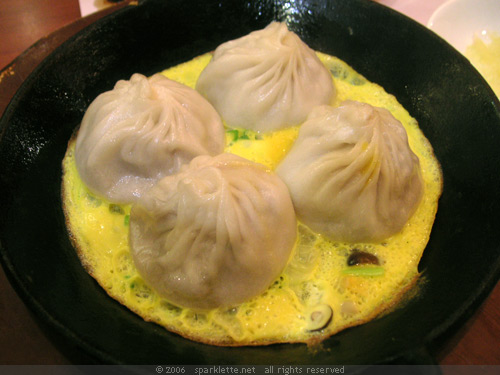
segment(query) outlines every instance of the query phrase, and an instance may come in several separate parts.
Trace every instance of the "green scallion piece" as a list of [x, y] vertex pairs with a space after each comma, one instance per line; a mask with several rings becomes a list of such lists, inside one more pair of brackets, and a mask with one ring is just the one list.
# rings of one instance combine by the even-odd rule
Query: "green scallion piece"
[[114, 204], [109, 204], [109, 210], [111, 213], [120, 214], [124, 214], [124, 212], [123, 208], [118, 205]]
[[101, 204], [102, 203], [101, 200], [89, 194], [88, 193], [86, 197], [89, 204], [92, 207], [99, 207]]
[[357, 266], [348, 267], [343, 269], [342, 272], [343, 275], [360, 276], [380, 276], [384, 275], [385, 271], [384, 267], [378, 266], [357, 265]]
[[124, 225], [127, 226], [129, 225], [130, 217], [130, 215], [125, 215], [124, 220]]
[[232, 138], [232, 142], [236, 142], [237, 141], [239, 137], [239, 133], [238, 130], [234, 129], [230, 130], [228, 130], [227, 133], [232, 135], [233, 139]]

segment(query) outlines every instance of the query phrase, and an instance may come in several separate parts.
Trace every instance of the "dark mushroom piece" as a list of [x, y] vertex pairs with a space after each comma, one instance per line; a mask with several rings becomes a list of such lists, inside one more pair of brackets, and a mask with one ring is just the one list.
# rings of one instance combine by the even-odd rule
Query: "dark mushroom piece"
[[330, 305], [325, 304], [321, 304], [314, 307], [311, 311], [307, 318], [307, 330], [312, 332], [321, 330], [327, 327], [331, 323], [333, 316], [333, 310]]
[[347, 260], [347, 266], [366, 265], [380, 265], [380, 262], [377, 256], [373, 254], [355, 249], [349, 256]]

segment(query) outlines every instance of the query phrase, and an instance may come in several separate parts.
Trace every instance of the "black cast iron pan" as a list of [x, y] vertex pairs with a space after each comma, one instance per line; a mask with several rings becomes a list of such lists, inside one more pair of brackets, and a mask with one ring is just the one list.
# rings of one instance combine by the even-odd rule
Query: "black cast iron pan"
[[[496, 225], [500, 220], [500, 173], [500, 105], [493, 93], [480, 76], [461, 55], [427, 29], [397, 13], [370, 1], [353, 0], [311, 1], [238, 1], [150, 0], [125, 8], [97, 22], [72, 38], [45, 60], [26, 81], [7, 108], [0, 124], [0, 199], [2, 210], [0, 221], [0, 247], [3, 266], [15, 289], [43, 324], [70, 346], [97, 362], [145, 364], [363, 364], [432, 362], [432, 357], [423, 357], [466, 320], [495, 284], [500, 273], [500, 248]], [[111, 88], [118, 79], [128, 79], [135, 71], [149, 75], [213, 49], [221, 43], [265, 26], [272, 20], [286, 21], [312, 48], [340, 57], [369, 79], [394, 94], [416, 119], [432, 144], [443, 169], [444, 189], [431, 238], [419, 267], [423, 274], [420, 293], [397, 310], [365, 325], [346, 330], [325, 341], [321, 350], [313, 354], [305, 345], [273, 345], [268, 347], [218, 348], [185, 340], [141, 319], [110, 298], [82, 268], [66, 233], [60, 199], [61, 163], [68, 141], [91, 101], [100, 93]]]

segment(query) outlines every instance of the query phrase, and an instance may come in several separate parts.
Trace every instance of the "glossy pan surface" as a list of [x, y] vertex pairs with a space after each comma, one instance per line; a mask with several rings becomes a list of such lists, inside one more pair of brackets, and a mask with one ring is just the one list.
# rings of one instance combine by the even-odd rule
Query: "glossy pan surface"
[[[242, 1], [148, 0], [121, 10], [97, 22], [65, 43], [43, 62], [26, 81], [10, 104], [0, 122], [0, 252], [3, 266], [15, 289], [43, 324], [67, 343], [96, 361], [106, 363], [161, 364], [167, 363], [224, 364], [364, 364], [412, 361], [427, 349], [437, 345], [470, 316], [498, 280], [500, 269], [500, 248], [497, 224], [500, 220], [500, 172], [500, 104], [490, 89], [465, 58], [424, 27], [393, 11], [370, 1], [354, 0], [308, 1]], [[274, 345], [266, 347], [221, 348], [191, 342], [143, 320], [109, 297], [82, 268], [67, 235], [60, 200], [61, 162], [69, 139], [77, 127], [88, 105], [99, 93], [111, 89], [118, 79], [128, 79], [135, 71], [148, 75], [212, 50], [221, 43], [265, 26], [273, 20], [286, 21], [312, 48], [341, 58], [370, 80], [381, 85], [398, 99], [418, 122], [433, 146], [444, 171], [444, 189], [431, 238], [419, 267], [423, 274], [418, 295], [393, 312], [367, 324], [344, 331], [325, 341], [322, 350], [313, 353], [304, 345]]]

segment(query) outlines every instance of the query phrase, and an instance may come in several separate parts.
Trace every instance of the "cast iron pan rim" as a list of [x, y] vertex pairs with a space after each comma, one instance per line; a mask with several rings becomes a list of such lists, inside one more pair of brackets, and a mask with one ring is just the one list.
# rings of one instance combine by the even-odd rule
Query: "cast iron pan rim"
[[417, 361], [431, 362], [435, 360], [430, 349], [436, 349], [436, 343], [438, 343], [437, 347], [448, 339], [462, 327], [474, 314], [485, 301], [487, 297], [493, 290], [500, 278], [500, 258], [497, 258], [494, 267], [491, 268], [495, 271], [489, 272], [489, 277], [480, 284], [469, 297], [468, 299], [463, 302], [459, 309], [452, 315], [435, 327], [425, 335], [420, 345], [416, 345], [411, 349], [406, 352], [403, 352], [390, 358], [389, 362], [397, 360], [416, 357]]
[[[0, 241], [0, 259], [3, 264], [7, 276], [16, 290], [33, 311], [37, 312], [40, 318], [58, 333], [73, 342], [87, 353], [98, 359], [107, 363], [118, 364], [124, 364], [108, 352], [94, 347], [88, 341], [84, 340], [76, 333], [68, 329], [50, 314], [28, 291], [13, 267], [4, 248]], [[497, 259], [494, 270], [484, 282], [476, 288], [476, 292], [469, 297], [462, 305], [460, 309], [451, 317], [424, 336], [422, 342], [416, 342], [412, 348], [406, 352], [401, 352], [390, 357], [381, 359], [381, 362], [391, 361], [398, 359], [405, 358], [407, 353], [413, 354], [424, 349], [425, 352], [433, 342], [456, 328], [461, 322], [466, 321], [489, 293], [500, 276], [500, 259]], [[17, 92], [7, 107], [0, 121], [0, 141], [8, 125], [7, 120], [11, 115], [18, 100], [26, 91], [30, 89], [37, 75], [47, 64], [58, 56], [67, 44], [71, 43], [83, 34], [87, 33], [109, 18], [115, 17], [123, 12], [130, 11], [133, 5], [122, 8], [90, 25], [70, 38], [40, 63], [28, 77]], [[436, 38], [441, 39], [446, 48], [454, 48], [431, 31], [419, 24], [422, 30]], [[402, 17], [416, 24], [415, 21], [389, 8], [383, 7], [394, 17]], [[496, 107], [500, 108], [498, 100], [496, 100]], [[379, 3], [370, 5], [382, 7]], [[147, 1], [140, 0], [139, 5]], [[483, 77], [476, 71], [477, 76]], [[457, 55], [461, 54], [456, 50]]]
[[[95, 348], [92, 344], [82, 338], [76, 333], [67, 328], [47, 310], [44, 307], [33, 295], [31, 295], [9, 259], [8, 253], [0, 241], [0, 262], [10, 283], [21, 298], [28, 306], [32, 312], [37, 314], [36, 319], [52, 328], [63, 337], [76, 345], [94, 358], [105, 363], [126, 365], [112, 355], [104, 350]], [[2, 141], [3, 135], [9, 124], [10, 117], [15, 110], [16, 105], [25, 92], [31, 88], [39, 72], [41, 71], [64, 50], [66, 45], [70, 44], [83, 35], [98, 27], [101, 22], [115, 17], [123, 12], [129, 11], [135, 8], [135, 5], [129, 4], [129, 5], [101, 18], [69, 38], [59, 46], [48, 56], [28, 75], [7, 106], [0, 120], [0, 142]], [[38, 43], [37, 41], [33, 46], [28, 48], [34, 48]], [[144, 1], [140, 0], [139, 4]]]
[[[8, 120], [11, 118], [11, 112], [15, 111], [15, 104], [21, 99], [25, 92], [31, 88], [38, 75], [50, 62], [58, 57], [65, 50], [66, 46], [71, 44], [77, 39], [86, 34], [99, 27], [99, 24], [115, 17], [124, 12], [130, 11], [138, 5], [128, 4], [128, 5], [113, 12], [113, 13], [106, 15], [77, 32], [57, 47], [46, 57], [38, 64], [23, 82], [6, 107], [3, 114], [0, 119], [0, 142], [2, 141], [4, 130], [5, 132], [9, 124]], [[12, 64], [18, 59], [22, 58], [30, 49], [34, 48], [42, 42], [40, 41], [36, 42], [19, 56], [13, 60]], [[139, 0], [139, 5], [145, 1], [143, 0]]]
[[[369, 4], [374, 7], [380, 7], [384, 8], [386, 12], [391, 14], [391, 17], [404, 18], [406, 23], [411, 23], [415, 27], [421, 29], [418, 31], [424, 33], [429, 37], [439, 42], [444, 49], [452, 50], [456, 57], [460, 59], [464, 65], [466, 65], [474, 72], [475, 78], [481, 80], [491, 93], [491, 97], [498, 113], [500, 113], [500, 99], [493, 90], [490, 85], [483, 76], [471, 62], [467, 57], [437, 33], [419, 22], [400, 12], [383, 4], [369, 0]], [[500, 264], [499, 265], [497, 274], [500, 275]], [[149, 0], [139, 0], [140, 2]], [[499, 280], [500, 276], [497, 277]], [[414, 116], [410, 113], [412, 117]], [[364, 0], [357, 0], [362, 1]]]
[[2, 245], [0, 242], [0, 259], [7, 277], [13, 287], [23, 301], [27, 304], [31, 311], [36, 312], [36, 320], [48, 325], [48, 327], [53, 329], [59, 334], [71, 342], [75, 343], [78, 348], [83, 350], [94, 358], [98, 359], [106, 363], [120, 364], [120, 362], [115, 359], [110, 354], [96, 348], [73, 332], [68, 329], [62, 324], [49, 312], [39, 303], [37, 299], [30, 294], [14, 269], [4, 250]]

